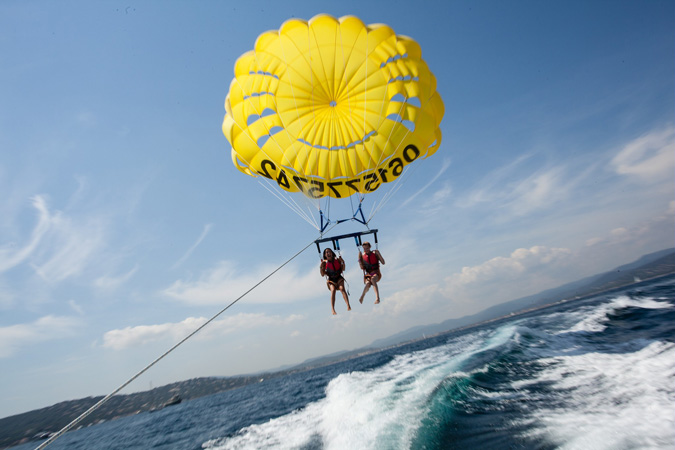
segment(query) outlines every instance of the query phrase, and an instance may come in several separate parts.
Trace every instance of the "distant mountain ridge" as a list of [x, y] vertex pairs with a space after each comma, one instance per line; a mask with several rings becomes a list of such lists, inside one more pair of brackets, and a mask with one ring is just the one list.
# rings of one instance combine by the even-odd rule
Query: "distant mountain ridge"
[[[366, 347], [310, 359], [298, 365], [289, 366], [262, 373], [220, 378], [213, 377], [193, 379], [174, 383], [147, 391], [125, 395], [117, 395], [83, 422], [84, 426], [158, 408], [167, 403], [177, 393], [184, 401], [257, 382], [265, 378], [275, 378], [375, 352], [384, 348], [496, 319], [552, 304], [561, 300], [588, 296], [633, 284], [638, 280], [645, 280], [675, 273], [675, 247], [646, 255], [631, 263], [620, 266], [611, 271], [592, 276], [529, 296], [499, 304], [474, 315], [444, 321], [437, 324], [414, 327], [386, 338], [377, 340]], [[61, 402], [52, 406], [0, 419], [0, 449], [34, 439], [37, 434], [56, 432], [103, 397], [89, 397], [84, 399]]]

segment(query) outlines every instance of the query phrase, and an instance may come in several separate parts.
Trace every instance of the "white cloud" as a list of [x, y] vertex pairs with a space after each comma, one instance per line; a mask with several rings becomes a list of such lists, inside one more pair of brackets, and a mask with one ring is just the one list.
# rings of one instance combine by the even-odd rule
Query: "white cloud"
[[81, 274], [98, 250], [102, 249], [104, 241], [105, 229], [102, 220], [91, 218], [80, 223], [66, 216], [58, 211], [52, 218], [52, 228], [44, 240], [44, 247], [36, 257], [36, 261], [33, 265], [37, 273], [44, 279], [51, 282], [58, 281]]
[[[167, 343], [174, 343], [184, 338], [208, 321], [203, 317], [190, 317], [180, 322], [151, 325], [143, 325], [108, 331], [103, 335], [103, 347], [115, 350], [120, 350], [159, 341], [167, 341]], [[214, 320], [197, 335], [201, 339], [218, 337], [227, 334], [247, 329], [285, 325], [304, 318], [300, 315], [278, 316], [271, 316], [263, 314], [241, 313], [234, 316], [230, 316], [220, 320]]]
[[564, 258], [568, 257], [571, 253], [570, 249], [560, 248], [549, 248], [542, 246], [534, 246], [529, 249], [523, 248], [516, 249], [509, 257], [495, 257], [486, 262], [476, 266], [470, 267], [463, 267], [460, 273], [454, 274], [445, 280], [451, 285], [464, 285], [481, 282], [490, 281], [499, 281], [505, 278], [510, 278], [524, 273], [528, 270], [541, 265], [550, 264]]
[[666, 178], [672, 178], [675, 170], [675, 128], [669, 127], [662, 130], [653, 131], [630, 142], [612, 159], [611, 163], [615, 171], [619, 174], [633, 176], [646, 181], [659, 181]]
[[[618, 227], [611, 230], [605, 236], [590, 238], [585, 243], [586, 247], [592, 247], [600, 245], [608, 245], [641, 243], [642, 248], [657, 248], [661, 246], [664, 248], [674, 245], [673, 232], [675, 228], [675, 201], [670, 201], [663, 213], [654, 217], [641, 221], [630, 227]], [[653, 241], [655, 244], [643, 245], [645, 241]]]
[[32, 232], [29, 242], [19, 249], [14, 249], [14, 244], [7, 244], [0, 247], [0, 273], [12, 268], [25, 261], [35, 250], [45, 234], [49, 230], [51, 223], [51, 218], [44, 198], [40, 196], [36, 196], [32, 198], [32, 204], [38, 212], [38, 221]]
[[565, 197], [568, 188], [564, 186], [562, 170], [557, 168], [533, 174], [510, 187], [510, 192], [507, 193], [504, 199], [506, 203], [505, 206], [511, 210], [515, 215], [520, 216], [525, 215], [534, 210], [547, 207], [559, 200]]
[[[277, 268], [272, 266], [264, 266], [245, 274], [240, 273], [235, 263], [228, 261], [221, 261], [212, 269], [206, 272], [197, 281], [188, 281], [178, 280], [161, 293], [187, 304], [210, 305], [214, 304], [218, 305], [235, 300], [252, 288]], [[317, 268], [303, 274], [299, 273], [291, 266], [286, 266], [281, 273], [277, 273], [246, 296], [246, 301], [252, 303], [293, 302], [315, 297], [321, 292], [321, 288], [325, 288], [325, 284], [321, 283]]]
[[30, 324], [20, 324], [4, 327], [0, 327], [0, 358], [8, 357], [12, 355], [21, 348], [57, 339], [65, 338], [74, 334], [75, 328], [79, 326], [80, 322], [75, 318], [63, 316], [53, 316], [49, 315], [41, 318]]
[[32, 198], [32, 205], [38, 212], [38, 221], [32, 231], [29, 241], [21, 247], [17, 248], [16, 244], [11, 243], [0, 246], [0, 273], [27, 262], [32, 266], [38, 275], [47, 281], [60, 281], [79, 274], [86, 268], [95, 254], [103, 245], [105, 228], [103, 220], [93, 217], [76, 220], [60, 211], [51, 214], [44, 197], [39, 195]]
[[[389, 316], [398, 316], [403, 314], [407, 314], [419, 311], [425, 309], [434, 303], [438, 297], [439, 289], [438, 285], [434, 284], [421, 287], [418, 287], [397, 291], [386, 297], [386, 307], [378, 310], [381, 314], [385, 314]], [[370, 294], [364, 302], [372, 303], [374, 295]]]

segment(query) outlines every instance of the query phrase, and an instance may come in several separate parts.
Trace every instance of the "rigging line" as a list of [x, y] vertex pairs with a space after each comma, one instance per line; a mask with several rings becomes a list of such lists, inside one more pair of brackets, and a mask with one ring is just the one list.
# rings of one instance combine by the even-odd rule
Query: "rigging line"
[[179, 342], [172, 347], [112, 392], [98, 402], [40, 445], [34, 450], [42, 450], [50, 444], [100, 407], [116, 394], [127, 386], [165, 357], [178, 347], [204, 328], [241, 299], [252, 291], [269, 278], [315, 243], [313, 239], [312, 241], [273, 271], [239, 297], [213, 316], [206, 322], [193, 331]]
[[259, 183], [274, 196], [278, 199], [290, 209], [308, 223], [318, 230], [319, 226], [311, 213], [307, 214], [298, 203], [296, 203], [289, 193], [286, 198], [280, 190], [269, 186], [272, 183], [266, 183], [259, 179]]
[[372, 212], [366, 222], [368, 223], [375, 215], [395, 194], [402, 186], [422, 164], [424, 161], [418, 161], [417, 163], [412, 165], [414, 167], [408, 167], [401, 176], [400, 176], [393, 182], [394, 186], [382, 197], [378, 203], [373, 206]]
[[[273, 189], [263, 185], [265, 187], [276, 196], [293, 211], [307, 221], [303, 212], [300, 212], [301, 208], [289, 193], [287, 198], [274, 194]], [[247, 138], [257, 146], [257, 144], [247, 130], [237, 123], [235, 122], [236, 126], [241, 130], [241, 134]], [[271, 160], [272, 159], [263, 148], [258, 146], [261, 153]], [[251, 163], [248, 159], [241, 157], [244, 155], [238, 154], [236, 155], [245, 161], [250, 167]], [[291, 165], [289, 160], [285, 153], [281, 153], [290, 168]], [[249, 103], [256, 112], [260, 112], [250, 99]], [[270, 180], [265, 177], [264, 181], [273, 186], [274, 179]], [[245, 92], [244, 88], [235, 76], [235, 80], [244, 93]], [[280, 147], [275, 137], [270, 135], [271, 140]], [[264, 125], [269, 133], [269, 129], [265, 123]], [[262, 185], [263, 181], [258, 180]], [[317, 228], [316, 224], [312, 225]], [[275, 104], [276, 106], [276, 100], [274, 100]], [[295, 206], [291, 205], [292, 202]]]
[[[290, 209], [302, 218], [311, 224], [313, 223], [314, 227], [318, 229], [315, 218], [313, 217], [312, 210], [307, 206], [314, 207], [314, 205], [309, 198], [303, 195], [300, 198], [304, 200], [304, 205], [302, 205], [296, 201], [296, 196], [291, 193], [281, 189], [276, 189], [274, 181], [262, 177], [257, 180], [261, 185]], [[309, 214], [304, 211], [303, 207], [308, 207]]]
[[371, 212], [366, 222], [368, 223], [375, 215], [390, 200], [403, 185], [407, 180], [410, 176], [410, 174], [416, 170], [420, 164], [419, 162], [412, 167], [413, 168], [407, 167], [404, 171], [395, 181], [391, 182], [391, 186], [384, 195], [375, 202], [372, 207]]

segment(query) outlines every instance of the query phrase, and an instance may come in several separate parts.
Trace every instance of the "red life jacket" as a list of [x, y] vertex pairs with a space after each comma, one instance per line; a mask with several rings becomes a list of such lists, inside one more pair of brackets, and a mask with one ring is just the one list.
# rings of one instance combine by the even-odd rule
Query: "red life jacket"
[[379, 271], [379, 266], [380, 264], [377, 255], [373, 252], [370, 253], [363, 253], [362, 258], [364, 270], [368, 273], [372, 273], [378, 271]]
[[335, 278], [339, 277], [342, 271], [342, 268], [339, 260], [335, 259], [332, 261], [327, 261], [325, 267], [325, 271], [329, 278]]

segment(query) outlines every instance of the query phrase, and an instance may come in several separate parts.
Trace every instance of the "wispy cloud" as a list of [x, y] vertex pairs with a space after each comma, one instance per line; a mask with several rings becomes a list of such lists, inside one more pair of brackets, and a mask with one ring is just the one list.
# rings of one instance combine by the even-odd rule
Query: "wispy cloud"
[[93, 284], [95, 288], [106, 290], [113, 290], [124, 284], [129, 281], [138, 270], [140, 266], [136, 265], [134, 268], [127, 272], [117, 276], [109, 275], [102, 276], [94, 280]]
[[38, 221], [33, 230], [29, 241], [23, 246], [17, 249], [14, 243], [6, 244], [0, 247], [0, 273], [12, 268], [24, 262], [35, 250], [45, 234], [49, 230], [51, 223], [51, 218], [45, 200], [42, 196], [36, 196], [32, 198], [32, 205], [38, 212]]
[[[579, 182], [578, 178], [568, 176], [567, 164], [557, 164], [552, 167], [550, 163], [538, 168], [532, 168], [532, 162], [533, 154], [524, 154], [515, 159], [508, 164], [493, 171], [486, 176], [471, 190], [457, 201], [457, 206], [464, 208], [487, 208], [495, 214], [507, 218], [524, 216], [537, 211], [546, 209], [571, 196], [571, 192]], [[530, 162], [526, 168], [525, 162]]]
[[196, 241], [185, 253], [179, 260], [175, 262], [171, 268], [174, 269], [181, 265], [185, 260], [187, 260], [192, 253], [201, 243], [205, 238], [210, 231], [213, 225], [209, 223], [205, 225], [203, 230], [201, 234]]
[[5, 327], [0, 327], [0, 358], [5, 358], [11, 356], [22, 348], [48, 341], [65, 338], [75, 334], [75, 330], [80, 324], [79, 320], [72, 317], [47, 315], [29, 324], [18, 324]]
[[[418, 196], [425, 191], [439, 179], [441, 175], [447, 171], [451, 164], [451, 160], [449, 158], [445, 158], [439, 170], [435, 176], [426, 184], [424, 186], [401, 203], [400, 207], [403, 207], [407, 205], [411, 202]], [[442, 189], [448, 194], [451, 192], [447, 186]]]
[[80, 274], [87, 266], [95, 254], [104, 245], [105, 227], [102, 219], [95, 217], [87, 217], [76, 220], [60, 211], [50, 212], [45, 197], [37, 195], [31, 199], [32, 205], [38, 212], [38, 220], [31, 233], [30, 239], [24, 245], [19, 247], [14, 243], [3, 244], [0, 248], [0, 273], [24, 263], [29, 263], [40, 277], [49, 282], [60, 281], [72, 276]]
[[59, 212], [52, 217], [52, 227], [49, 234], [45, 239], [45, 246], [36, 258], [33, 265], [37, 273], [45, 280], [51, 282], [57, 282], [73, 276], [79, 275], [84, 270], [95, 255], [103, 246], [105, 233], [105, 228], [103, 222], [95, 217], [86, 219], [79, 223]]
[[68, 301], [68, 305], [79, 315], [84, 315], [84, 311], [82, 307], [76, 302], [72, 299]]
[[462, 199], [458, 201], [458, 205], [462, 207], [470, 208], [482, 203], [491, 203], [501, 196], [505, 185], [509, 179], [513, 178], [518, 171], [521, 165], [533, 156], [530, 154], [524, 154], [515, 158], [507, 164], [493, 171], [481, 179], [477, 185], [466, 195]]
[[504, 202], [504, 206], [517, 216], [522, 216], [536, 210], [548, 207], [565, 197], [569, 186], [563, 183], [563, 170], [559, 168], [554, 168], [533, 174], [511, 185], [502, 198]]
[[[151, 325], [143, 325], [108, 331], [103, 335], [103, 347], [119, 350], [160, 341], [171, 343], [176, 342], [189, 334], [205, 323], [207, 319], [203, 317], [190, 317], [180, 322]], [[243, 313], [213, 321], [198, 336], [203, 339], [214, 338], [227, 334], [247, 329], [285, 325], [301, 319], [302, 315], [274, 316], [262, 314], [250, 314]]]
[[671, 126], [667, 128], [653, 131], [630, 142], [612, 159], [611, 164], [617, 174], [633, 176], [645, 181], [659, 181], [665, 178], [672, 178], [675, 171], [675, 128]]

